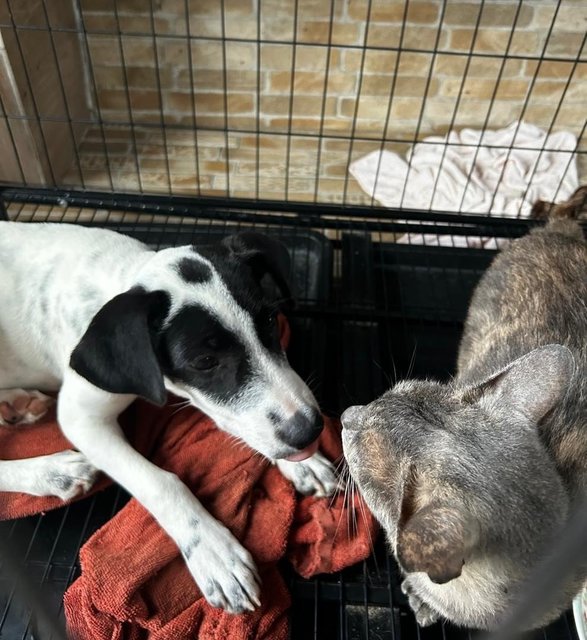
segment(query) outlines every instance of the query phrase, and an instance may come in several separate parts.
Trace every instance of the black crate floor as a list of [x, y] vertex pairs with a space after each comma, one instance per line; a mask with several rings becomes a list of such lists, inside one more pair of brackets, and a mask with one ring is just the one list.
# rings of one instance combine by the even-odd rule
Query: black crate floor
[[[303, 377], [315, 379], [314, 390], [326, 412], [337, 414], [347, 405], [368, 402], [398, 379], [408, 375], [446, 379], [453, 373], [460, 333], [472, 289], [494, 254], [486, 250], [414, 247], [374, 241], [371, 233], [349, 233], [333, 244], [320, 233], [303, 229], [273, 230], [279, 233], [292, 254], [292, 277], [301, 303], [291, 317], [292, 333], [290, 360]], [[375, 640], [456, 639], [473, 637], [475, 633], [441, 624], [422, 630], [418, 627], [399, 588], [397, 567], [379, 538], [373, 557], [340, 573], [302, 580], [284, 563], [282, 567], [293, 597], [290, 619], [292, 640]], [[0, 523], [0, 539], [9, 542], [18, 566], [33, 582], [41, 584], [51, 612], [63, 621], [62, 594], [79, 575], [78, 552], [85, 540], [125, 504], [129, 496], [114, 486], [95, 496], [44, 515]], [[50, 640], [42, 628], [33, 630], [30, 611], [14, 595], [14, 584], [0, 567], [0, 640]], [[214, 241], [232, 231], [226, 227], [186, 228], [180, 225], [146, 226], [113, 226], [157, 247]], [[531, 636], [548, 640], [577, 640], [572, 614], [568, 613], [547, 628]]]

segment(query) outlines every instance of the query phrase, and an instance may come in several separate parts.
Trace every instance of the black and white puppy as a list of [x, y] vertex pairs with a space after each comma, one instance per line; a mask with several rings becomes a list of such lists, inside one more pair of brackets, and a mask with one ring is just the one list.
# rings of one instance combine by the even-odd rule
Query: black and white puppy
[[261, 280], [269, 275], [286, 298], [287, 251], [278, 241], [252, 232], [231, 236], [217, 246], [198, 248], [190, 246], [153, 251], [134, 239], [109, 231], [72, 225], [1, 222], [0, 231], [0, 424], [24, 424], [36, 421], [46, 410], [51, 401], [37, 390], [58, 391], [58, 418], [62, 431], [78, 451], [0, 463], [0, 491], [19, 491], [37, 495], [55, 495], [65, 500], [90, 487], [98, 470], [105, 472], [143, 504], [178, 545], [192, 575], [210, 603], [235, 613], [253, 609], [259, 602], [259, 579], [251, 556], [221, 523], [215, 520], [176, 476], [160, 469], [136, 452], [123, 437], [116, 418], [138, 395], [162, 406], [169, 390], [205, 412], [220, 426], [272, 460], [300, 491], [324, 495], [334, 492], [337, 482], [332, 466], [316, 449], [323, 422], [314, 396], [290, 366], [280, 346], [275, 307], [262, 295]]

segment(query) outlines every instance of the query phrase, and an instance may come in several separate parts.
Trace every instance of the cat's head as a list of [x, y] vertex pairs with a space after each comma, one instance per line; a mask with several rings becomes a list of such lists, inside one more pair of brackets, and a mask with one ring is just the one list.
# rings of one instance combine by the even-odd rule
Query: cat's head
[[568, 502], [561, 478], [539, 435], [539, 424], [563, 399], [574, 369], [571, 351], [559, 345], [550, 345], [535, 350], [478, 384], [465, 387], [428, 381], [402, 381], [369, 405], [348, 408], [342, 416], [344, 450], [351, 474], [371, 510], [384, 527], [389, 541], [403, 569], [408, 573], [423, 571], [436, 583], [445, 583], [460, 575], [464, 563], [479, 553], [510, 553], [505, 547], [512, 545], [522, 562], [565, 517]]

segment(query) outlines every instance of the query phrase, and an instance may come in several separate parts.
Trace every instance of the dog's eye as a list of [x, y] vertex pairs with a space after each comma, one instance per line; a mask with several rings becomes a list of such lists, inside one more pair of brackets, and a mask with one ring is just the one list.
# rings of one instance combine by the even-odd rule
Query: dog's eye
[[273, 326], [275, 324], [277, 317], [277, 312], [275, 311], [269, 314], [267, 318], [267, 323], [269, 326]]
[[209, 355], [205, 355], [198, 358], [193, 362], [192, 366], [196, 369], [202, 371], [208, 371], [216, 367], [219, 363], [218, 359], [213, 356]]

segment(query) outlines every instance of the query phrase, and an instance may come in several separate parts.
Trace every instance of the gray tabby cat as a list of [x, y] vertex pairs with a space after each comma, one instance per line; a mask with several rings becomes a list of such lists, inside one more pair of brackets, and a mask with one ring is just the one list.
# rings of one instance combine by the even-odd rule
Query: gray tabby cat
[[[481, 280], [472, 299], [459, 352], [457, 377], [450, 384], [414, 380], [401, 382], [369, 405], [347, 409], [343, 415], [343, 444], [350, 472], [375, 516], [379, 519], [405, 576], [402, 588], [422, 627], [441, 619], [472, 628], [496, 629], [518, 597], [530, 569], [546, 554], [576, 503], [587, 495], [587, 249], [580, 226], [570, 218], [578, 209], [570, 206], [550, 208], [548, 224], [513, 242], [499, 254]], [[554, 605], [536, 616], [527, 628], [543, 626], [565, 610], [587, 576], [587, 568], [583, 563], [567, 580]]]

